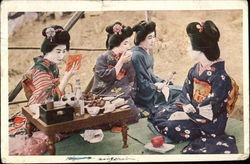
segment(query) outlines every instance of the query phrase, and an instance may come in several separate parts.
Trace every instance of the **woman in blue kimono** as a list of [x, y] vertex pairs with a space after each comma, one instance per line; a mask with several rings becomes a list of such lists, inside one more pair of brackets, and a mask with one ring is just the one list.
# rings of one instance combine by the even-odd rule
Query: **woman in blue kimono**
[[127, 50], [130, 48], [129, 40], [133, 32], [130, 26], [125, 26], [119, 22], [115, 22], [115, 23], [106, 27], [106, 32], [108, 33], [106, 43], [106, 47], [108, 51], [98, 57], [94, 70], [94, 82], [91, 91], [92, 93], [97, 94], [104, 96], [116, 96], [122, 94], [121, 98], [128, 100], [130, 106], [132, 111], [132, 116], [130, 122], [137, 122], [139, 118], [139, 113], [136, 108], [132, 99], [135, 94], [135, 71], [133, 66], [131, 62], [132, 53]]
[[172, 99], [180, 93], [177, 91], [169, 90], [169, 86], [166, 84], [170, 82], [165, 80], [157, 76], [153, 72], [153, 61], [152, 57], [149, 52], [150, 49], [152, 49], [155, 41], [156, 31], [156, 26], [155, 22], [151, 21], [151, 22], [140, 21], [138, 24], [134, 25], [133, 30], [136, 34], [135, 36], [134, 43], [136, 46], [131, 49], [133, 53], [132, 58], [132, 62], [136, 71], [136, 77], [138, 90], [137, 90], [135, 98], [135, 103], [140, 106], [148, 108], [150, 113], [154, 113], [158, 110], [165, 104], [170, 103]]
[[226, 135], [224, 133], [228, 117], [227, 111], [226, 109], [227, 103], [232, 86], [231, 85], [231, 80], [225, 70], [225, 62], [220, 57], [220, 50], [218, 44], [220, 33], [217, 27], [212, 21], [209, 20], [204, 23], [192, 22], [187, 26], [186, 30], [191, 42], [191, 46], [188, 51], [191, 57], [198, 62], [189, 70], [189, 71], [182, 90], [182, 94], [177, 99], [174, 103], [164, 110], [158, 112], [151, 120], [156, 130], [167, 137], [176, 142], [191, 140], [190, 144], [183, 149], [181, 153], [238, 153], [234, 137]]

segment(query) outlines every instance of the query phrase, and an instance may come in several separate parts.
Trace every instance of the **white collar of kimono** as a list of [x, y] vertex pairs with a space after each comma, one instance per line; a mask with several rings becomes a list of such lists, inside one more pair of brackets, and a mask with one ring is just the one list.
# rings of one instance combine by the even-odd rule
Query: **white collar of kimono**
[[211, 70], [211, 66], [216, 63], [223, 61], [224, 60], [220, 58], [204, 66], [200, 63], [202, 62], [199, 62], [199, 75], [200, 75], [206, 70]]

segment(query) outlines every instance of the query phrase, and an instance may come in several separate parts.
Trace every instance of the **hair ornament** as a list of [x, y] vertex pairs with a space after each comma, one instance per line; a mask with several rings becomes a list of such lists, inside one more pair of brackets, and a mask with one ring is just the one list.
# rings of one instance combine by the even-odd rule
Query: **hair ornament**
[[117, 24], [116, 23], [113, 27], [113, 31], [116, 35], [117, 34], [121, 35], [122, 33], [122, 31], [121, 31], [123, 27], [123, 25]]
[[204, 30], [204, 22], [201, 22], [201, 23], [200, 27], [199, 32], [203, 32]]
[[64, 30], [60, 28], [59, 28], [54, 31], [56, 32], [60, 32]]
[[51, 40], [49, 41], [52, 42], [52, 38], [56, 35], [56, 32], [54, 28], [50, 27], [48, 28], [47, 28], [45, 32], [46, 34], [47, 39]]

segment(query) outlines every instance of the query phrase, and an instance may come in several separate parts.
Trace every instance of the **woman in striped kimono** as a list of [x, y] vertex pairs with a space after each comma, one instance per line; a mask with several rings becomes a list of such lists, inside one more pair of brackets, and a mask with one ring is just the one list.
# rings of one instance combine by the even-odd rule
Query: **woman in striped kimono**
[[59, 70], [57, 64], [61, 62], [64, 58], [69, 49], [70, 45], [70, 36], [68, 32], [64, 30], [61, 26], [54, 25], [43, 30], [42, 33], [45, 38], [42, 44], [41, 49], [43, 55], [34, 58], [35, 63], [32, 69], [32, 79], [30, 85], [29, 85], [33, 92], [29, 100], [28, 105], [37, 104], [43, 104], [48, 98], [52, 98], [56, 101], [59, 100], [64, 93], [64, 89], [66, 85], [69, 80], [75, 73], [79, 63], [74, 63], [70, 71], [67, 72], [66, 71], [61, 81], [59, 75]]

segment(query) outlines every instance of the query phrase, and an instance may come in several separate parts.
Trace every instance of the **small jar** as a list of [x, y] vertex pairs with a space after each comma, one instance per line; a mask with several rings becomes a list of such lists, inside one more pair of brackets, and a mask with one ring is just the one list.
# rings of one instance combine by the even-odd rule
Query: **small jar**
[[49, 97], [46, 101], [46, 109], [49, 110], [53, 110], [54, 108], [54, 104], [53, 97]]

